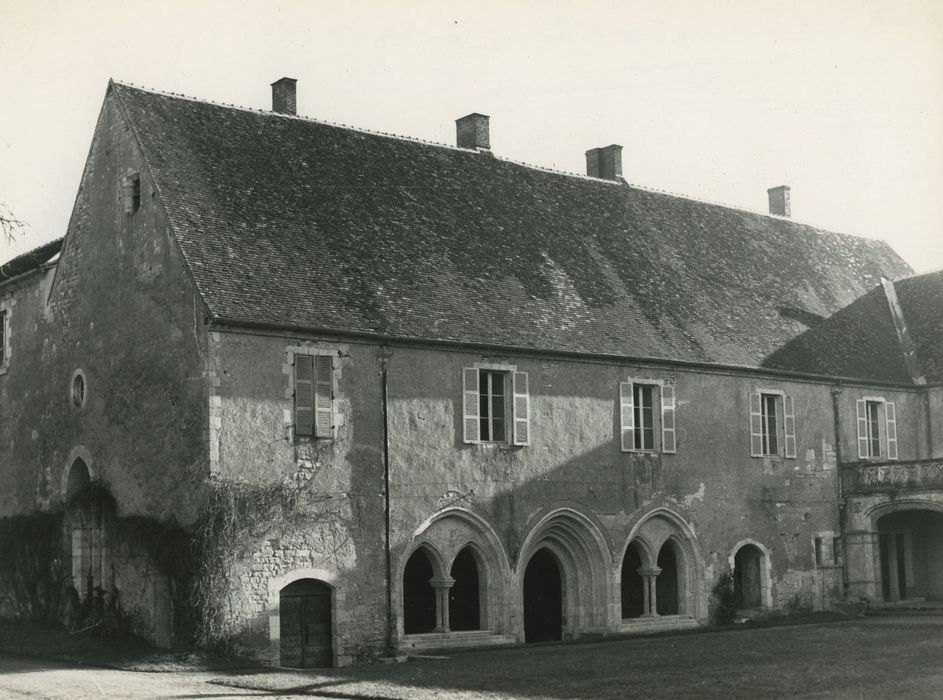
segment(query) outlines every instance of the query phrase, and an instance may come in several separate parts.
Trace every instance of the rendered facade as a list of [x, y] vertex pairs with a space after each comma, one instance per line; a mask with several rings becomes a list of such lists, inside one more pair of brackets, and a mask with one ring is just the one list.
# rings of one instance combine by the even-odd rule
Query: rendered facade
[[[620, 146], [588, 150], [586, 176], [505, 161], [492, 152], [488, 117], [474, 113], [457, 121], [457, 147], [321, 123], [295, 115], [294, 80], [273, 84], [273, 112], [255, 112], [110, 82], [66, 237], [3, 266], [0, 290], [5, 359], [0, 380], [0, 471], [10, 488], [0, 491], [0, 518], [63, 511], [62, 541], [73, 586], [119, 600], [138, 633], [164, 645], [180, 639], [188, 589], [126, 525], [136, 519], [195, 533], [218, 494], [235, 492], [230, 545], [219, 558], [226, 577], [213, 598], [221, 628], [241, 651], [283, 666], [341, 665], [398, 651], [548, 640], [705, 624], [719, 578], [731, 571], [738, 607], [746, 611], [828, 607], [865, 598], [874, 604], [943, 596], [943, 273], [917, 276], [886, 244], [825, 231], [789, 219], [789, 188], [770, 189], [771, 215], [749, 212], [640, 188], [623, 181]], [[0, 613], [17, 614], [9, 582]]]

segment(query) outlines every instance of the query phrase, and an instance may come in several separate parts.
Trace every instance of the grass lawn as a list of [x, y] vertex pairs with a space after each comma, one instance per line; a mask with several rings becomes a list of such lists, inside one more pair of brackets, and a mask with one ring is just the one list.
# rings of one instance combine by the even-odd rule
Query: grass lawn
[[598, 643], [525, 647], [498, 651], [455, 653], [443, 660], [411, 659], [408, 663], [310, 672], [234, 672], [212, 681], [220, 685], [257, 690], [270, 694], [299, 694], [342, 699], [363, 698], [556, 698], [799, 697], [943, 697], [943, 617], [900, 616], [869, 618], [837, 623], [622, 640]]

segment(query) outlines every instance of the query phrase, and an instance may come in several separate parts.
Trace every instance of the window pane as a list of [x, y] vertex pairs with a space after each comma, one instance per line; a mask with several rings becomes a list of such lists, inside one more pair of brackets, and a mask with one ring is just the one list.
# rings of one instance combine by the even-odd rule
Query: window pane
[[504, 396], [504, 385], [505, 375], [502, 373], [490, 373], [492, 388], [492, 394], [496, 396]]
[[643, 440], [641, 447], [648, 450], [654, 449], [654, 429], [649, 425], [644, 428], [642, 436]]
[[492, 441], [499, 442], [506, 440], [505, 423], [503, 420], [495, 420], [492, 424], [493, 432]]

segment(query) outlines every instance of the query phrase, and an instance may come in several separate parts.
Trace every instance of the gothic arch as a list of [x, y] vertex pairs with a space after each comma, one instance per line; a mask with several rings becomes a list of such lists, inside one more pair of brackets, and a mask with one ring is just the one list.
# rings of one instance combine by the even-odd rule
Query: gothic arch
[[[397, 566], [395, 598], [403, 602], [405, 567], [417, 549], [424, 548], [433, 563], [433, 577], [439, 601], [439, 627], [442, 633], [450, 630], [448, 612], [451, 590], [455, 582], [451, 576], [453, 565], [457, 556], [464, 550], [469, 550], [477, 568], [479, 593], [480, 629], [499, 634], [505, 633], [509, 625], [509, 565], [506, 551], [492, 524], [483, 516], [466, 508], [452, 507], [431, 515], [414, 531], [410, 545]], [[404, 616], [400, 614], [399, 634], [405, 634]]]
[[[681, 515], [667, 507], [661, 506], [650, 511], [640, 518], [632, 528], [626, 540], [616, 572], [621, 586], [622, 566], [624, 556], [630, 544], [637, 543], [644, 554], [643, 561], [653, 573], [658, 571], [657, 561], [666, 545], [672, 548], [677, 577], [677, 615], [701, 619], [705, 616], [706, 604], [701, 585], [702, 560], [698, 551], [694, 529]], [[658, 581], [654, 578], [652, 586]]]
[[99, 480], [100, 476], [97, 472], [95, 462], [89, 450], [83, 445], [76, 445], [70, 452], [65, 462], [63, 467], [60, 487], [62, 500], [65, 501], [69, 496], [69, 482], [71, 471], [77, 462], [83, 463], [88, 473], [90, 483]]
[[547, 513], [535, 524], [523, 542], [517, 568], [520, 600], [523, 600], [525, 574], [531, 558], [542, 549], [548, 550], [558, 562], [563, 589], [563, 636], [607, 629], [610, 619], [615, 613], [610, 592], [612, 559], [607, 541], [600, 529], [591, 518], [571, 507], [561, 507]]

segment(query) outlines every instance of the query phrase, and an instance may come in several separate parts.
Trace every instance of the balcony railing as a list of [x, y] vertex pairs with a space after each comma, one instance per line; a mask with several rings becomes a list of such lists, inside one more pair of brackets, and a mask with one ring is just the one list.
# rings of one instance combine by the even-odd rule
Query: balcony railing
[[894, 493], [936, 490], [943, 490], [943, 458], [925, 460], [881, 462], [864, 461], [847, 464], [842, 467], [843, 483], [846, 495], [881, 493]]

